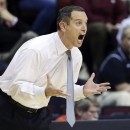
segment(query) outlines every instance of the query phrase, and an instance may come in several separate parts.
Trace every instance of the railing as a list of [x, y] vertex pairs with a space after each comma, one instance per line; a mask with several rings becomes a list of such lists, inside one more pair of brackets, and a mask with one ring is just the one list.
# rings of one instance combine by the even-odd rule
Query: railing
[[76, 122], [73, 128], [71, 128], [67, 122], [52, 122], [51, 127], [51, 129], [49, 130], [130, 130], [130, 119], [119, 119], [121, 120], [117, 119], [119, 120], [113, 119], [115, 120], [107, 120], [91, 121], [80, 121]]

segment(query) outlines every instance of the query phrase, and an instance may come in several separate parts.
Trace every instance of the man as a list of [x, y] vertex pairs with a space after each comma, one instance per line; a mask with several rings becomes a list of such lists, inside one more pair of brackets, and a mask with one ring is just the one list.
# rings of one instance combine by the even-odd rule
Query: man
[[[5, 0], [0, 0], [0, 47], [1, 45], [0, 52], [0, 60], [6, 62], [10, 62], [10, 61], [19, 47], [25, 42], [30, 39], [35, 37], [38, 35], [35, 32], [31, 31], [29, 27], [16, 16], [12, 13], [15, 13], [10, 9], [9, 11], [10, 5], [11, 3], [7, 3], [7, 1]], [[1, 53], [1, 52], [5, 52], [6, 53]]]
[[76, 120], [98, 120], [99, 116], [99, 110], [100, 106], [95, 96], [90, 96], [85, 99], [82, 99], [78, 101], [76, 101], [75, 106], [75, 112]]
[[119, 45], [109, 56], [105, 59], [100, 68], [99, 73], [98, 81], [101, 82], [108, 81], [111, 83], [112, 91], [101, 94], [103, 95], [98, 96], [98, 99], [100, 103], [101, 107], [110, 105], [121, 106], [130, 106], [130, 20], [127, 19], [122, 21], [121, 26], [118, 33], [117, 38]]
[[[82, 99], [80, 100], [75, 102], [75, 114], [76, 120], [98, 120], [99, 116], [99, 108], [100, 106], [95, 96], [90, 96], [84, 99]], [[55, 120], [58, 121], [66, 121], [66, 115], [63, 115], [59, 117]]]
[[[116, 30], [118, 30], [121, 21], [127, 16], [126, 9], [122, 0], [80, 0], [73, 0], [73, 4], [76, 5], [80, 6], [84, 8], [86, 13], [88, 17], [88, 29], [86, 37], [84, 41], [85, 44], [80, 48], [83, 55], [84, 62], [87, 63], [88, 68], [90, 72], [97, 71], [99, 67], [109, 50], [115, 47], [115, 34]], [[110, 43], [108, 45], [107, 40], [109, 35], [109, 42], [111, 38], [112, 43], [108, 42]], [[90, 51], [89, 56], [85, 55]], [[90, 64], [91, 60], [93, 62]], [[89, 57], [91, 56], [92, 58]], [[114, 44], [113, 42], [114, 40]]]
[[[95, 84], [93, 81], [95, 74], [93, 73], [85, 85], [81, 86], [74, 84], [77, 80], [79, 72], [82, 62], [82, 55], [78, 49], [82, 44], [87, 29], [86, 25], [87, 21], [87, 17], [84, 11], [81, 7], [75, 6], [67, 6], [60, 10], [57, 22], [58, 27], [58, 31], [54, 33], [47, 35], [41, 36], [33, 39], [25, 43], [16, 53], [10, 64], [5, 72], [2, 76], [0, 80], [1, 96], [3, 95], [4, 99], [9, 97], [11, 97], [8, 101], [12, 103], [4, 103], [8, 106], [2, 111], [0, 113], [9, 113], [8, 116], [4, 117], [0, 114], [1, 118], [3, 118], [13, 124], [17, 125], [19, 129], [48, 130], [49, 125], [51, 122], [51, 116], [50, 112], [47, 108], [47, 106], [51, 96], [58, 96], [67, 97], [72, 96], [68, 93], [66, 93], [67, 75], [67, 61], [68, 57], [66, 51], [70, 50], [72, 55], [73, 63], [74, 99], [77, 100], [87, 97], [88, 95], [99, 94], [104, 91], [110, 88], [108, 83]], [[1, 101], [1, 107], [3, 107], [3, 103]], [[10, 96], [5, 97], [6, 94]]]

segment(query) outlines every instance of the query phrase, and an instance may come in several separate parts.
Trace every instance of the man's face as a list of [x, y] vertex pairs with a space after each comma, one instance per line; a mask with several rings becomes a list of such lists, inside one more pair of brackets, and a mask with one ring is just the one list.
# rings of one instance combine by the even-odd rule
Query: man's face
[[121, 45], [126, 54], [128, 54], [129, 58], [130, 56], [130, 28], [129, 28], [127, 29], [126, 29], [124, 33], [125, 33], [124, 37], [122, 39], [122, 44]]
[[89, 109], [88, 111], [84, 112], [82, 112], [81, 119], [82, 120], [98, 120], [99, 116], [99, 108], [92, 105]]
[[71, 19], [68, 25], [66, 24], [65, 32], [65, 36], [70, 47], [79, 47], [81, 46], [85, 36], [87, 29], [87, 17], [85, 13], [86, 12], [76, 11], [72, 11], [71, 15]]
[[0, 0], [0, 9], [6, 9], [7, 7], [7, 5], [6, 0]]

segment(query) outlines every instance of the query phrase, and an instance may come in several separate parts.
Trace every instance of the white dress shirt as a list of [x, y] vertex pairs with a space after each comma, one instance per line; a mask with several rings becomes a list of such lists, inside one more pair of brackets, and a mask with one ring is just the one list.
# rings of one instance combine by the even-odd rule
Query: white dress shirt
[[[47, 35], [40, 36], [32, 39], [23, 44], [16, 53], [14, 57], [8, 67], [4, 73], [0, 78], [0, 86], [1, 90], [11, 96], [15, 101], [17, 101], [23, 105], [32, 108], [41, 108], [47, 106], [50, 99], [50, 97], [46, 97], [45, 93], [45, 89], [47, 85], [47, 73], [50, 76], [52, 83], [56, 88], [64, 90], [66, 93], [67, 75], [67, 58], [68, 58], [65, 52], [67, 49], [62, 42], [59, 37], [58, 32], [57, 32]], [[71, 50], [73, 61], [73, 68], [74, 82], [76, 83], [82, 62], [82, 57], [81, 53], [78, 48], [74, 47]], [[83, 94], [83, 86], [80, 86], [75, 84], [74, 86], [75, 100], [78, 100], [85, 97]]]

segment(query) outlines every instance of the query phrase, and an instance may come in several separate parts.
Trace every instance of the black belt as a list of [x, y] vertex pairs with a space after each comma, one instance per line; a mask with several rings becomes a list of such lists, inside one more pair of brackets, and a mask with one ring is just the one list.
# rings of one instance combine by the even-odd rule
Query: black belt
[[24, 106], [12, 99], [11, 96], [9, 96], [0, 89], [0, 94], [4, 97], [12, 104], [26, 111], [27, 112], [31, 113], [35, 113], [39, 110], [37, 109], [35, 109]]

